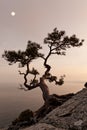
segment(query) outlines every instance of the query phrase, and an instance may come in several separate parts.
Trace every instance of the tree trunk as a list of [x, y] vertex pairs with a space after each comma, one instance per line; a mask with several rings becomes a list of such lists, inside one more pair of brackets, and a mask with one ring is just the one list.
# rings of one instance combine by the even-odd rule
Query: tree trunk
[[44, 101], [46, 102], [49, 98], [49, 89], [44, 80], [45, 80], [43, 76], [41, 79], [40, 77], [40, 87], [42, 91]]

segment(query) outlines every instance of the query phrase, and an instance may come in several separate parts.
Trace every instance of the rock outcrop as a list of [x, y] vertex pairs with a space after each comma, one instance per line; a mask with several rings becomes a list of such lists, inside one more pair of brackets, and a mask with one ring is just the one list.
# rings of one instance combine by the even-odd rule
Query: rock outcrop
[[80, 91], [76, 94], [70, 99], [68, 100], [62, 105], [58, 107], [48, 114], [36, 124], [30, 127], [25, 129], [26, 130], [87, 130], [87, 88], [84, 88], [84, 89]]
[[22, 112], [20, 114], [14, 121], [13, 120], [10, 126], [9, 126], [8, 130], [14, 130], [12, 129], [17, 130], [19, 130], [19, 128], [26, 127], [26, 126], [30, 126], [37, 123], [38, 122], [43, 118], [50, 112], [57, 107], [60, 106], [65, 102], [71, 98], [73, 98], [71, 97], [75, 95], [72, 93], [64, 95], [62, 95], [61, 96], [54, 94], [50, 95], [49, 101], [48, 99], [41, 108], [40, 106], [40, 109], [36, 110], [38, 111], [33, 112], [30, 110], [29, 109]]
[[26, 127], [34, 124], [34, 113], [30, 110], [28, 109], [20, 113], [20, 115], [13, 121], [12, 122], [8, 129], [6, 130], [19, 130], [19, 128], [24, 127]]
[[68, 93], [70, 94], [62, 95], [58, 95], [54, 94], [50, 95], [49, 101], [48, 99], [47, 102], [46, 101], [42, 107], [39, 108], [41, 109], [39, 109], [34, 113], [36, 113], [35, 118], [36, 118], [36, 122], [40, 120], [44, 117], [50, 112], [54, 109], [60, 106], [65, 102], [71, 98], [73, 98], [71, 97], [75, 95], [72, 93]]
[[28, 128], [22, 129], [20, 130], [64, 130], [66, 129], [57, 128], [53, 126], [50, 124], [43, 123], [39, 123], [36, 125], [32, 126]]

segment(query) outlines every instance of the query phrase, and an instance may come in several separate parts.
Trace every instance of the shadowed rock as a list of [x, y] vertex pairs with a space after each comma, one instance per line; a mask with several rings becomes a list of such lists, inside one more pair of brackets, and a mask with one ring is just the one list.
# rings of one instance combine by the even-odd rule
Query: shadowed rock
[[67, 130], [87, 130], [87, 90], [85, 87], [84, 89], [77, 93], [77, 94], [67, 101], [62, 105], [58, 107], [48, 114], [45, 118], [40, 121], [41, 122], [42, 122], [53, 125], [53, 126], [66, 129]]
[[38, 130], [87, 130], [87, 88], [84, 88], [84, 89], [78, 92], [70, 99], [65, 102], [60, 106], [56, 108], [48, 114], [36, 124], [32, 126], [27, 128], [28, 129], [22, 129], [25, 130], [35, 130], [33, 129]]
[[[51, 95], [50, 96], [49, 100], [46, 102], [45, 102], [43, 106], [35, 112], [33, 112], [30, 110], [29, 109], [22, 112], [21, 113], [18, 117], [18, 118], [15, 119], [12, 123], [12, 125], [7, 129], [10, 130], [19, 130], [19, 128], [21, 128], [32, 125], [38, 122], [43, 118], [50, 112], [57, 107], [61, 105], [73, 96], [75, 95], [71, 93], [72, 94], [68, 94], [59, 96], [55, 94]], [[48, 128], [46, 124], [45, 126]], [[40, 126], [41, 128], [41, 125]]]

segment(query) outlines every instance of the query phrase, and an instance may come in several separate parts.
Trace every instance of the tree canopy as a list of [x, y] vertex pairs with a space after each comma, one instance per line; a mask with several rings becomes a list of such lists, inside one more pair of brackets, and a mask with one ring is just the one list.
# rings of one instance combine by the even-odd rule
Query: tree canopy
[[[45, 101], [46, 99], [46, 95], [48, 98], [47, 93], [49, 96], [49, 92], [48, 87], [45, 82], [45, 80], [48, 80], [50, 82], [55, 82], [56, 85], [62, 85], [64, 82], [64, 76], [61, 76], [59, 79], [59, 81], [56, 76], [52, 75], [50, 71], [51, 70], [51, 66], [48, 63], [48, 59], [53, 55], [66, 55], [67, 48], [68, 49], [69, 49], [73, 47], [78, 47], [82, 46], [82, 45], [84, 41], [83, 38], [81, 41], [80, 39], [75, 36], [77, 35], [67, 36], [65, 32], [66, 31], [60, 31], [56, 28], [52, 31], [54, 32], [48, 33], [48, 34], [46, 38], [44, 38], [44, 40], [43, 44], [46, 44], [49, 49], [47, 55], [45, 56], [44, 54], [40, 53], [40, 49], [43, 49], [40, 44], [36, 43], [37, 42], [28, 41], [27, 47], [26, 47], [25, 51], [21, 51], [21, 50], [16, 51], [14, 50], [10, 51], [5, 50], [3, 55], [2, 56], [5, 60], [9, 62], [9, 66], [10, 65], [14, 64], [18, 62], [20, 68], [26, 66], [26, 70], [25, 73], [20, 71], [19, 70], [19, 74], [24, 76], [24, 85], [27, 90], [30, 90], [37, 87], [40, 87], [43, 93], [43, 97]], [[37, 78], [37, 75], [39, 75], [39, 70], [37, 70], [33, 67], [31, 70], [29, 66], [30, 66], [31, 62], [33, 62], [33, 60], [37, 60], [38, 58], [43, 59], [43, 64], [45, 68], [44, 74], [40, 76], [40, 79]], [[28, 83], [28, 75], [33, 75], [33, 76], [32, 80]]]

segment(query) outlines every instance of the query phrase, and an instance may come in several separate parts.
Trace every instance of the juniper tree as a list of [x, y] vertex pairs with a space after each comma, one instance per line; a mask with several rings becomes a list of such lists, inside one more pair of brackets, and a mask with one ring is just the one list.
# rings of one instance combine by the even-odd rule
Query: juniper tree
[[[43, 43], [46, 44], [49, 49], [48, 48], [48, 52], [46, 56], [44, 54], [40, 53], [40, 49], [42, 49], [41, 45], [35, 42], [29, 41], [28, 42], [27, 46], [25, 50], [26, 51], [17, 50], [19, 51], [13, 51], [15, 50], [10, 51], [5, 50], [3, 55], [2, 56], [5, 60], [9, 62], [9, 66], [10, 65], [17, 63], [18, 63], [20, 68], [22, 67], [26, 67], [26, 71], [24, 72], [19, 71], [19, 74], [24, 76], [24, 88], [26, 88], [26, 90], [31, 90], [38, 87], [42, 90], [42, 93], [44, 101], [47, 101], [49, 98], [50, 97], [49, 90], [48, 86], [45, 81], [48, 80], [50, 82], [55, 82], [56, 85], [62, 85], [64, 82], [64, 76], [61, 76], [58, 80], [56, 76], [52, 75], [51, 71], [50, 73], [51, 67], [52, 66], [48, 64], [48, 59], [53, 55], [66, 55], [66, 50], [72, 47], [79, 47], [83, 45], [84, 40], [80, 40], [80, 39], [75, 36], [77, 35], [67, 36], [65, 32], [66, 31], [58, 31], [57, 28], [55, 28], [52, 33], [48, 33], [47, 37], [45, 38]], [[45, 68], [44, 72], [41, 76], [38, 69], [37, 71], [34, 67], [31, 70], [30, 66], [31, 62], [38, 59], [39, 58], [43, 60], [43, 65]], [[28, 75], [32, 75], [33, 77], [28, 83]], [[38, 75], [40, 75], [39, 78], [38, 80]]]

